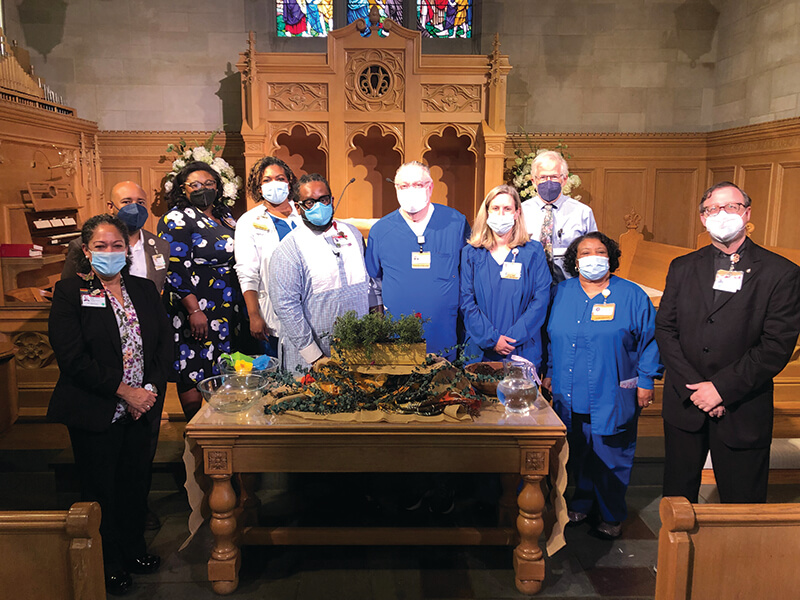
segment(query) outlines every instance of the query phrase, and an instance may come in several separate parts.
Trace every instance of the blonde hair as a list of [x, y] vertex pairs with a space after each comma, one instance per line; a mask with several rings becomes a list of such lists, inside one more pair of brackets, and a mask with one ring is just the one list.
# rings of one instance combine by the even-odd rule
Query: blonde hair
[[475, 248], [482, 247], [490, 251], [495, 245], [495, 238], [493, 230], [486, 223], [488, 216], [488, 206], [498, 195], [507, 194], [514, 199], [515, 210], [519, 212], [512, 229], [512, 233], [509, 243], [510, 249], [520, 246], [530, 241], [521, 207], [521, 199], [516, 189], [512, 186], [503, 184], [495, 187], [486, 196], [479, 209], [474, 222], [471, 236], [467, 242]]
[[569, 170], [567, 162], [560, 153], [553, 151], [545, 151], [537, 155], [531, 165], [531, 176], [534, 177], [538, 176], [541, 170], [548, 168], [555, 167], [563, 177], [567, 177], [569, 174]]

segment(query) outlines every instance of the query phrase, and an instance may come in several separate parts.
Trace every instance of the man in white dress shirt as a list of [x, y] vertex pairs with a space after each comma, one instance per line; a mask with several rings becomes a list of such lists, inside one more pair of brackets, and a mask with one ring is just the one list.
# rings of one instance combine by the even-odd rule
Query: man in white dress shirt
[[524, 202], [522, 208], [529, 235], [542, 243], [552, 272], [554, 285], [570, 277], [563, 267], [564, 252], [573, 240], [597, 229], [592, 209], [579, 201], [563, 194], [562, 189], [567, 180], [569, 172], [567, 162], [559, 152], [547, 151], [536, 156], [531, 166], [531, 178], [537, 190], [538, 195]]

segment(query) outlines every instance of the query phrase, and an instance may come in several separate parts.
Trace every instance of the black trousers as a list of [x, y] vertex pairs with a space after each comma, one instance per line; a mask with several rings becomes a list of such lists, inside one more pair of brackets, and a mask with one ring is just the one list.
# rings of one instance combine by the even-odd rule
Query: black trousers
[[102, 515], [100, 530], [102, 538], [105, 572], [110, 574], [124, 567], [126, 561], [142, 556], [147, 551], [144, 536], [144, 525], [147, 508], [147, 495], [150, 482], [151, 450], [151, 426], [143, 417], [136, 421], [127, 418], [113, 424], [104, 432], [92, 432], [70, 427], [69, 432], [81, 487], [82, 501], [96, 501], [101, 505]]
[[710, 449], [714, 472], [721, 503], [766, 503], [770, 448], [730, 448], [719, 439], [717, 421], [708, 417], [704, 426], [698, 432], [688, 432], [664, 421], [665, 457], [663, 496], [682, 496], [697, 504], [703, 466]]

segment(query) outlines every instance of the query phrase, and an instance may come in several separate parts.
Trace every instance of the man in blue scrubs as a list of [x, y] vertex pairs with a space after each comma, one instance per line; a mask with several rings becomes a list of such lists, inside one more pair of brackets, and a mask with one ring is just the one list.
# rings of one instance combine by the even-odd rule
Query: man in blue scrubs
[[433, 181], [427, 166], [413, 160], [400, 166], [394, 180], [400, 208], [380, 219], [370, 230], [366, 255], [366, 265], [370, 277], [382, 279], [384, 307], [395, 317], [420, 313], [423, 319], [430, 319], [424, 326], [428, 352], [445, 352], [446, 358], [455, 359], [459, 300], [459, 274], [460, 252], [470, 234], [470, 228], [464, 215], [448, 206], [431, 203]]

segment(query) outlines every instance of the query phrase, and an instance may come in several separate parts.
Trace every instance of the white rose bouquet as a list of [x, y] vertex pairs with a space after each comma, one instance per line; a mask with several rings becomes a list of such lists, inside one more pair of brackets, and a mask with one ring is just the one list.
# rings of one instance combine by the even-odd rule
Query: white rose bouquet
[[218, 132], [214, 132], [203, 144], [193, 141], [194, 147], [190, 147], [182, 137], [178, 144], [168, 144], [167, 153], [175, 153], [177, 157], [172, 164], [172, 170], [168, 173], [164, 186], [165, 192], [168, 193], [173, 189], [174, 179], [180, 170], [185, 167], [188, 162], [199, 161], [209, 164], [219, 175], [223, 184], [222, 195], [228, 207], [234, 205], [243, 183], [242, 178], [236, 175], [230, 164], [222, 158], [214, 155], [222, 148], [218, 145], [214, 145], [214, 138]]

